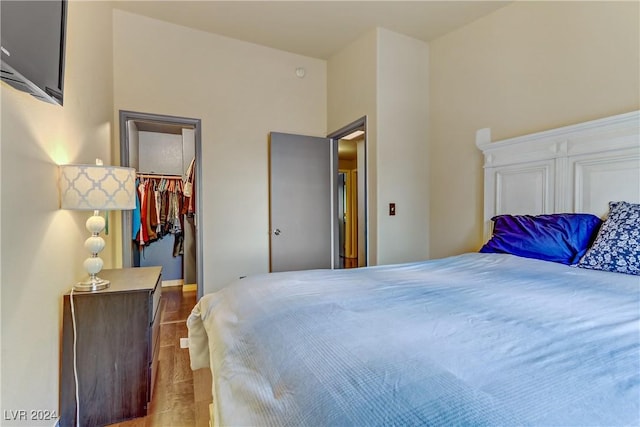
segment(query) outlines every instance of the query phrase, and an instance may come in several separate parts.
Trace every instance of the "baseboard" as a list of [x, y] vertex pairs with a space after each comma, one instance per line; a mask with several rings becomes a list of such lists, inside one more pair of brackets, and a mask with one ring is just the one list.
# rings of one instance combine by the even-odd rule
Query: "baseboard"
[[183, 281], [182, 279], [178, 279], [176, 280], [163, 280], [162, 283], [162, 287], [168, 287], [179, 286], [183, 286]]
[[197, 291], [197, 284], [184, 284], [182, 287], [183, 292], [193, 291]]

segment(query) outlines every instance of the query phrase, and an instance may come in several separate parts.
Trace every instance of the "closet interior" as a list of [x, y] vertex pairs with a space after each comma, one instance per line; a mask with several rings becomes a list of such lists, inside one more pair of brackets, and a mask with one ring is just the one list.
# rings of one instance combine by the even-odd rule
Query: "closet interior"
[[137, 180], [138, 197], [136, 209], [131, 213], [130, 220], [122, 225], [130, 231], [124, 244], [130, 247], [130, 263], [132, 267], [162, 266], [162, 278], [164, 286], [186, 285], [193, 286], [197, 283], [196, 248], [196, 230], [197, 222], [195, 196], [196, 188], [196, 155], [195, 132], [193, 127], [177, 124], [172, 124], [141, 120], [130, 120], [126, 121], [128, 163], [138, 171]]

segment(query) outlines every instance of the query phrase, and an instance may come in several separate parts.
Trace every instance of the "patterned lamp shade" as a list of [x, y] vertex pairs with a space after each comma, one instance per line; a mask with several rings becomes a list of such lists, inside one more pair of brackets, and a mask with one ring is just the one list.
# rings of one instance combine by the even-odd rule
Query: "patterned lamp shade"
[[61, 165], [60, 170], [60, 179], [59, 183], [61, 208], [73, 210], [130, 210], [136, 208], [136, 193], [135, 184], [136, 174], [134, 168], [94, 165]]
[[83, 265], [88, 274], [88, 278], [76, 284], [73, 289], [77, 291], [88, 292], [95, 292], [109, 287], [109, 281], [97, 277], [103, 266], [103, 261], [98, 255], [105, 246], [105, 241], [99, 235], [105, 226], [105, 218], [99, 215], [100, 210], [130, 210], [136, 207], [135, 169], [122, 167], [104, 166], [97, 160], [98, 165], [60, 165], [59, 183], [61, 208], [73, 210], [88, 210], [93, 211], [93, 215], [86, 221], [86, 227], [92, 234], [85, 242], [85, 247], [92, 255], [84, 261]]

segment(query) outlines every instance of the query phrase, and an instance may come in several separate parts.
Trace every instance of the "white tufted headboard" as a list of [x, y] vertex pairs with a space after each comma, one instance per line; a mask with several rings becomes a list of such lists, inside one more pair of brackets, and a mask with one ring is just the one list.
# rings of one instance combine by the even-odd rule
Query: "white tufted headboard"
[[608, 210], [608, 202], [621, 200], [640, 203], [640, 111], [633, 112], [495, 142], [491, 142], [490, 129], [477, 130], [476, 144], [484, 155], [484, 225], [485, 239], [490, 237], [492, 216], [502, 214], [535, 214], [570, 212], [592, 213], [604, 218]]

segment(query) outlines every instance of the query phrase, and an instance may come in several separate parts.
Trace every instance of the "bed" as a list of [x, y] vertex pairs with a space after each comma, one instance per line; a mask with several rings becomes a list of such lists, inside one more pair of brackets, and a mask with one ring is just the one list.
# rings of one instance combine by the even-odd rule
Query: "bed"
[[[341, 425], [640, 425], [640, 279], [637, 254], [623, 254], [611, 260], [609, 254], [629, 248], [628, 239], [619, 247], [611, 246], [611, 236], [620, 236], [622, 221], [630, 238], [639, 240], [636, 211], [640, 197], [640, 114], [635, 112], [493, 143], [488, 129], [477, 131], [477, 145], [484, 152], [486, 251], [421, 262], [346, 270], [319, 270], [258, 275], [241, 279], [199, 301], [188, 320], [191, 368], [211, 368], [213, 379], [213, 425], [329, 426]], [[607, 218], [588, 239], [560, 239], [573, 249], [560, 261], [550, 261], [543, 244], [539, 256], [518, 253], [495, 240], [514, 224], [533, 219], [536, 232], [527, 236], [537, 241], [550, 236], [540, 231], [540, 220], [574, 218], [573, 213], [589, 213]], [[626, 266], [617, 261], [626, 255]]]

